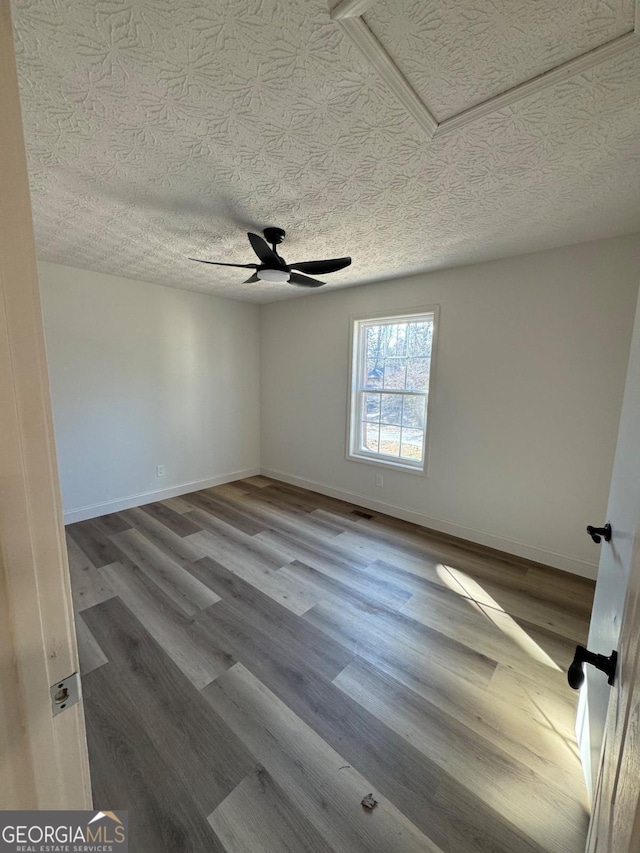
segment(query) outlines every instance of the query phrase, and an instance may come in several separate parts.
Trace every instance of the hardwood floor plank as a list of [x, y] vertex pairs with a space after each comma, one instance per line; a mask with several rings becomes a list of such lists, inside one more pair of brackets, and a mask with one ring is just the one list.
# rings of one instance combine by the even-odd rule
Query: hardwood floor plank
[[470, 570], [487, 573], [487, 576], [502, 576], [506, 568], [510, 575], [525, 578], [531, 563], [501, 552], [433, 530], [427, 529], [403, 520], [391, 518], [378, 513], [370, 520], [361, 520], [358, 525], [374, 540], [380, 539], [399, 546], [409, 553], [427, 553], [441, 562], [454, 564], [463, 563]]
[[[345, 536], [366, 553], [371, 554], [374, 559], [381, 559], [410, 570], [414, 565], [419, 573], [421, 568], [449, 565], [479, 579], [493, 580], [499, 582], [507, 577], [510, 585], [527, 592], [532, 591], [532, 583], [527, 577], [532, 564], [504, 555], [500, 558], [485, 556], [478, 546], [445, 537], [442, 541], [424, 529], [414, 528], [414, 532], [408, 533], [394, 528], [395, 519], [388, 519], [389, 524], [383, 526], [379, 518], [371, 521], [361, 520], [357, 521], [342, 519], [321, 508], [312, 513], [326, 520], [342, 521], [345, 526]], [[434, 575], [423, 575], [437, 582], [441, 582], [436, 572]]]
[[238, 486], [239, 488], [243, 488], [247, 485], [262, 488], [278, 484], [279, 482], [263, 475], [256, 475], [241, 480], [235, 481], [234, 485]]
[[552, 682], [546, 683], [530, 678], [527, 674], [500, 663], [496, 668], [487, 688], [488, 693], [512, 703], [514, 708], [526, 711], [543, 725], [550, 726], [564, 738], [567, 745], [577, 756], [578, 752], [575, 743], [576, 697], [565, 684], [561, 689]]
[[574, 646], [578, 643], [586, 643], [587, 635], [584, 614], [578, 614], [568, 605], [561, 607], [545, 598], [531, 592], [526, 598], [513, 590], [509, 589], [503, 584], [499, 584], [489, 581], [485, 581], [483, 587], [487, 597], [486, 604], [503, 610], [512, 616], [520, 618], [540, 627], [551, 631], [571, 640]]
[[242, 485], [243, 481], [235, 481], [232, 482], [212, 487], [206, 491], [210, 491], [219, 497], [231, 498], [239, 497], [247, 494], [246, 490]]
[[[317, 572], [346, 586], [359, 593], [368, 590], [372, 599], [379, 599], [392, 606], [404, 605], [409, 596], [408, 592], [399, 585], [381, 578], [371, 569], [368, 561], [344, 552], [341, 546], [341, 537], [337, 536], [328, 543], [317, 543], [282, 531], [269, 530], [254, 537], [255, 539], [268, 544], [286, 556], [290, 563], [296, 563], [316, 572], [315, 579], [320, 580]], [[290, 571], [295, 573], [295, 568]]]
[[539, 677], [552, 679], [564, 687], [566, 678], [555, 658], [562, 656], [562, 660], [571, 646], [559, 636], [537, 630], [528, 626], [527, 630], [507, 613], [458, 595], [450, 590], [434, 588], [430, 595], [414, 595], [401, 609], [401, 613], [425, 626], [460, 642], [497, 662], [501, 662], [531, 674], [533, 669]]
[[[327, 568], [327, 571], [343, 569], [343, 574], [348, 574], [350, 568], [348, 562], [334, 552], [328, 552], [325, 547], [298, 540], [294, 535], [271, 529], [254, 536], [255, 540], [276, 550], [287, 558], [287, 563], [297, 560], [315, 568]], [[357, 560], [355, 568], [362, 568], [369, 564]]]
[[197, 610], [202, 609], [216, 602], [218, 598], [211, 590], [195, 578], [181, 565], [177, 563], [136, 530], [131, 530], [112, 537], [114, 543], [122, 554], [126, 556], [169, 596], [178, 604], [186, 615], [193, 615]]
[[[354, 516], [342, 519], [346, 532], [350, 533], [352, 537], [359, 539], [368, 545], [405, 555], [440, 563], [442, 553], [451, 554], [451, 548], [444, 550], [438, 542], [431, 537], [422, 536], [418, 528], [400, 520], [389, 518], [386, 524], [380, 524], [375, 515], [371, 520]], [[335, 515], [329, 510], [325, 508], [318, 508], [313, 512], [321, 517], [334, 517], [337, 522], [341, 519], [341, 515]]]
[[74, 570], [78, 571], [92, 565], [88, 556], [75, 541], [70, 534], [70, 526], [65, 527], [65, 540], [67, 551], [70, 570]]
[[247, 494], [252, 495], [264, 503], [269, 503], [287, 512], [307, 515], [311, 510], [309, 502], [303, 499], [299, 499], [294, 495], [280, 490], [278, 483], [274, 482], [270, 484], [271, 488], [265, 487], [259, 487], [243, 479], [242, 487], [247, 489]]
[[122, 513], [118, 512], [102, 515], [92, 520], [96, 527], [103, 532], [106, 537], [117, 533], [123, 532], [130, 529], [131, 525]]
[[164, 506], [170, 508], [175, 512], [181, 514], [188, 512], [192, 508], [190, 504], [180, 496], [171, 498], [167, 498], [159, 502]]
[[246, 566], [264, 570], [275, 570], [291, 561], [288, 555], [272, 545], [261, 540], [262, 534], [249, 536], [219, 520], [209, 516], [201, 510], [195, 510], [188, 514], [201, 522], [207, 528], [189, 538], [205, 552], [200, 556], [210, 556], [219, 561], [239, 569]]
[[243, 780], [209, 817], [209, 822], [228, 853], [327, 853], [336, 853], [321, 834], [293, 803], [267, 771], [261, 768]]
[[223, 498], [217, 497], [209, 491], [201, 491], [188, 496], [187, 500], [192, 504], [192, 510], [198, 509], [203, 510], [208, 514], [251, 536], [266, 529], [265, 525], [254, 517], [251, 512], [245, 512], [232, 505]]
[[[223, 721], [211, 709], [203, 698], [135, 617], [129, 611], [117, 597], [84, 612], [83, 619], [108, 658], [110, 664], [89, 674], [88, 679], [93, 679], [108, 670], [117, 674], [117, 682], [111, 686], [135, 708], [135, 735], [142, 727], [154, 746], [174, 769], [175, 778], [180, 779], [187, 796], [195, 803], [200, 813], [205, 819], [246, 775], [257, 768], [256, 761]], [[88, 716], [95, 712], [95, 704], [108, 705], [112, 698], [110, 692], [92, 693], [94, 700], [87, 709]], [[146, 777], [146, 784], [154, 787], [160, 767]], [[135, 802], [128, 807], [134, 810]]]
[[220, 603], [204, 611], [196, 617], [199, 624], [214, 637], [221, 648], [225, 648], [233, 655], [235, 651], [242, 651], [247, 659], [252, 656], [255, 642], [262, 643], [267, 636], [270, 645], [283, 659], [302, 660], [317, 673], [331, 680], [351, 659], [351, 653], [272, 601], [267, 595], [211, 559], [203, 558], [194, 565], [194, 570], [202, 572], [211, 586], [221, 598]]
[[306, 512], [311, 512], [321, 507], [337, 516], [343, 516], [348, 517], [354, 509], [359, 509], [355, 505], [317, 493], [313, 493], [282, 482], [274, 482], [268, 489], [268, 494], [276, 497], [284, 503], [298, 508]]
[[[369, 569], [376, 577], [396, 585], [414, 595], [428, 597], [433, 594], [437, 595], [447, 588], [439, 578], [430, 578], [431, 570], [426, 572], [422, 571], [418, 573], [387, 562], [381, 558], [374, 561], [369, 565]], [[349, 548], [349, 539], [347, 535], [339, 538], [340, 545]]]
[[82, 677], [108, 662], [104, 653], [89, 630], [80, 613], [76, 611], [75, 618], [76, 633], [78, 648], [80, 673]]
[[66, 531], [83, 552], [93, 566], [97, 568], [118, 561], [118, 555], [110, 540], [110, 533], [100, 526], [96, 518], [67, 526]]
[[[277, 575], [289, 584], [301, 584], [307, 588], [315, 599], [314, 605], [323, 600], [332, 602], [338, 607], [345, 599], [359, 602], [364, 606], [380, 603], [384, 603], [393, 608], [401, 609], [410, 597], [410, 593], [386, 583], [379, 583], [374, 576], [364, 571], [353, 570], [347, 584], [335, 579], [335, 574], [321, 571], [296, 560], [278, 570]], [[337, 575], [344, 577], [338, 569]]]
[[177, 772], [170, 756], [151, 737], [147, 722], [134, 698], [122, 689], [119, 669], [109, 664], [90, 673], [83, 681], [83, 690], [94, 804], [99, 809], [127, 810], [129, 814], [130, 849], [136, 853], [175, 853], [179, 850], [188, 853], [225, 853], [223, 847], [191, 796], [192, 783], [189, 777]]
[[334, 681], [346, 693], [433, 761], [452, 778], [472, 789], [490, 807], [542, 846], [563, 853], [583, 853], [582, 836], [588, 829], [588, 814], [585, 806], [569, 797], [559, 785], [537, 775], [531, 768], [484, 738], [453, 716], [443, 712], [390, 677], [362, 661], [350, 664]]
[[238, 497], [226, 498], [232, 505], [252, 512], [255, 517], [263, 521], [265, 527], [300, 534], [303, 541], [309, 536], [315, 541], [325, 541], [344, 532], [344, 526], [338, 522], [319, 519], [312, 513], [292, 512], [287, 505], [280, 506], [271, 501], [264, 501], [262, 493], [257, 495], [246, 493]]
[[309, 563], [315, 558], [326, 560], [344, 568], [366, 569], [372, 561], [369, 557], [358, 553], [354, 550], [345, 552], [343, 546], [343, 538], [341, 534], [329, 539], [317, 536], [300, 536], [294, 529], [287, 531], [271, 529], [257, 538], [273, 540], [276, 547], [291, 551], [298, 559], [308, 559]]
[[[298, 810], [306, 816], [335, 853], [398, 853], [439, 853], [438, 848], [422, 833], [390, 802], [379, 793], [376, 785], [353, 768], [345, 757], [332, 748], [295, 714], [257, 678], [244, 667], [238, 664], [202, 692], [205, 698], [259, 759]], [[361, 798], [372, 790], [380, 803], [372, 814], [367, 813], [360, 804]], [[268, 853], [274, 853], [282, 848], [272, 847]]]
[[593, 600], [594, 586], [593, 581], [480, 546], [379, 514], [375, 514], [373, 520], [364, 526], [375, 531], [371, 539], [376, 540], [382, 528], [385, 540], [390, 543], [398, 542], [403, 551], [428, 554], [445, 564], [451, 563], [454, 569], [461, 569], [479, 581], [486, 580], [508, 590], [527, 593], [521, 600], [526, 601], [530, 596], [552, 605], [557, 604], [569, 609], [577, 609], [582, 616], [589, 620]]
[[140, 507], [141, 511], [146, 513], [154, 518], [165, 526], [169, 530], [182, 537], [199, 532], [202, 528], [183, 515], [164, 505], [160, 502], [145, 505]]
[[538, 590], [544, 589], [548, 595], [553, 597], [554, 601], [562, 605], [570, 603], [579, 607], [581, 612], [588, 621], [592, 610], [595, 587], [594, 581], [575, 575], [559, 571], [543, 566], [533, 566], [528, 569], [526, 577], [528, 587]]
[[321, 602], [306, 613], [302, 618], [356, 654], [374, 662], [387, 660], [397, 665], [401, 664], [425, 678], [434, 663], [477, 685], [485, 687], [491, 681], [497, 665], [495, 661], [464, 644], [443, 634], [387, 609], [371, 608], [365, 609], [355, 603], [345, 600], [340, 607], [335, 607], [329, 602]]
[[[351, 554], [360, 554], [361, 559], [368, 561], [369, 565], [377, 560], [381, 560], [399, 569], [442, 586], [444, 584], [438, 573], [438, 560], [426, 553], [413, 553], [403, 550], [401, 546], [395, 546], [384, 541], [378, 541], [370, 538], [354, 524], [355, 530], [351, 527], [343, 532], [338, 538], [339, 547], [349, 549]], [[319, 510], [312, 514], [322, 519], [333, 517]]]
[[296, 506], [291, 500], [283, 500], [274, 492], [247, 482], [246, 480], [238, 481], [244, 491], [246, 496], [251, 496], [257, 500], [263, 505], [275, 507], [289, 514], [294, 514], [303, 517], [309, 514], [308, 509]]
[[[575, 639], [566, 637], [564, 633], [558, 634], [552, 629], [546, 629], [519, 617], [514, 617], [509, 614], [491, 607], [480, 605], [481, 610], [504, 635], [510, 638], [525, 651], [529, 652], [532, 645], [542, 650], [555, 663], [558, 668], [553, 678], [565, 689], [566, 685], [565, 673], [574, 657], [576, 643]], [[523, 637], [528, 638], [522, 643]]]
[[431, 591], [424, 585], [431, 583], [449, 588], [480, 602], [503, 609], [510, 614], [571, 638], [575, 642], [584, 642], [585, 628], [588, 624], [594, 585], [582, 578], [577, 585], [569, 574], [558, 572], [554, 583], [543, 583], [549, 570], [516, 564], [502, 569], [475, 555], [465, 558], [461, 549], [434, 548], [421, 537], [412, 537], [413, 545], [407, 549], [397, 544], [398, 536], [386, 537], [383, 542], [368, 539], [352, 527], [337, 539], [360, 550], [364, 557], [377, 555], [376, 569], [393, 579], [395, 570], [398, 579], [414, 591], [429, 596]]
[[[104, 574], [91, 563], [88, 557], [75, 542], [75, 541], [67, 531], [67, 543], [72, 593], [75, 611], [79, 612], [114, 596], [115, 594]], [[114, 550], [113, 556], [117, 555]]]
[[531, 623], [573, 639], [582, 637], [584, 633], [585, 615], [580, 608], [567, 603], [561, 608], [548, 596], [544, 589], [528, 590], [526, 597], [504, 577], [498, 582], [493, 579], [481, 578], [470, 573], [446, 565], [446, 574], [442, 574], [448, 587], [479, 603], [499, 610], [503, 610], [513, 616], [525, 619]]
[[321, 597], [317, 592], [296, 579], [281, 574], [279, 569], [259, 568], [240, 560], [230, 559], [224, 555], [220, 555], [225, 565], [207, 557], [193, 563], [190, 570], [193, 575], [206, 585], [215, 590], [218, 586], [215, 577], [215, 569], [213, 576], [211, 570], [214, 567], [229, 571], [238, 578], [244, 581], [296, 615], [301, 615], [317, 604]]
[[154, 583], [133, 563], [123, 558], [124, 562], [103, 568], [112, 586], [129, 609], [195, 687], [199, 689], [211, 682], [235, 662], [233, 658], [217, 647], [197, 623], [185, 615], [181, 608]]
[[127, 516], [132, 520], [132, 525], [135, 530], [177, 563], [184, 566], [188, 565], [193, 560], [201, 558], [206, 552], [199, 547], [194, 539], [199, 534], [194, 534], [182, 537], [166, 527], [163, 523], [147, 513], [144, 512], [139, 508], [126, 511]]
[[575, 800], [585, 804], [587, 800], [574, 732], [560, 731], [556, 717], [544, 719], [532, 709], [515, 705], [507, 696], [492, 693], [447, 669], [422, 659], [412, 662], [403, 655], [396, 658], [370, 655], [370, 659], [356, 657], [353, 662], [366, 666], [374, 666], [376, 671], [386, 673], [415, 693], [439, 708], [453, 719], [457, 720], [544, 777], [565, 788]]

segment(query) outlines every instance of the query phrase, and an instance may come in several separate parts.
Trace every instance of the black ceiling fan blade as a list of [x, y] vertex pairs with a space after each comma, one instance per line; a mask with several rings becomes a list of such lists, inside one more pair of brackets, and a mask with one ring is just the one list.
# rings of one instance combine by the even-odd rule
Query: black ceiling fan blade
[[255, 264], [239, 264], [219, 262], [215, 262], [207, 260], [193, 258], [189, 257], [190, 260], [203, 263], [215, 265], [219, 265], [231, 267], [245, 268], [258, 269], [259, 265]]
[[318, 287], [323, 285], [326, 283], [295, 272], [292, 272], [289, 280], [291, 284], [307, 287]]
[[290, 268], [313, 274], [322, 275], [340, 270], [351, 264], [351, 257], [344, 257], [332, 259], [294, 263], [290, 265]]
[[260, 280], [255, 272], [253, 275], [252, 275], [246, 280], [242, 283], [251, 283], [256, 282]]
[[283, 267], [283, 262], [279, 257], [269, 246], [263, 238], [249, 231], [247, 235], [254, 251], [263, 264], [271, 268], [279, 269]]

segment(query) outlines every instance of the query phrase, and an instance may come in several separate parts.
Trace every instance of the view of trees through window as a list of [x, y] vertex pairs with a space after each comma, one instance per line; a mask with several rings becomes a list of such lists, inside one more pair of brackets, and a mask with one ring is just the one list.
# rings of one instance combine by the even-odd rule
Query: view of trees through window
[[360, 450], [416, 463], [423, 462], [427, 398], [428, 394], [433, 330], [433, 318], [422, 316], [416, 320], [364, 323], [361, 331], [358, 386], [360, 422]]

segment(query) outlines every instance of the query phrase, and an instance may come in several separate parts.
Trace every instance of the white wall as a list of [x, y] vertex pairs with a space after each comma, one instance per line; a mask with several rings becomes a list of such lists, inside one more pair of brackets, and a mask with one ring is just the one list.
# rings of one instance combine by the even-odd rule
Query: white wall
[[[629, 349], [640, 266], [640, 238], [636, 235], [332, 292], [326, 292], [261, 307], [262, 469], [274, 476], [378, 508], [440, 530], [594, 578], [599, 551], [586, 534], [585, 525], [604, 522]], [[430, 439], [429, 477], [385, 469], [383, 489], [374, 486], [377, 467], [345, 459], [345, 423], [347, 404], [349, 314], [386, 309], [394, 310], [433, 304], [441, 306]]]
[[[51, 264], [42, 263], [39, 269], [58, 456], [66, 521], [73, 521], [233, 479], [259, 470], [259, 311], [256, 306], [201, 294]], [[164, 478], [155, 476], [158, 463], [167, 466]]]

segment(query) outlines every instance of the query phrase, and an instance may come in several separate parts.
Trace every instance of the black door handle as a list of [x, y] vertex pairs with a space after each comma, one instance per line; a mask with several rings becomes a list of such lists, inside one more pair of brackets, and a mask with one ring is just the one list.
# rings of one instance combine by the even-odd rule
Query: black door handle
[[604, 527], [597, 528], [590, 525], [586, 528], [588, 533], [596, 544], [600, 544], [602, 537], [607, 542], [611, 541], [612, 533], [611, 523], [606, 523]]
[[585, 674], [583, 668], [584, 663], [592, 664], [597, 669], [604, 672], [608, 677], [608, 682], [612, 687], [615, 678], [617, 663], [617, 652], [613, 650], [609, 657], [588, 651], [584, 646], [577, 645], [574, 659], [568, 670], [568, 683], [574, 689], [579, 689], [582, 685], [585, 678]]

